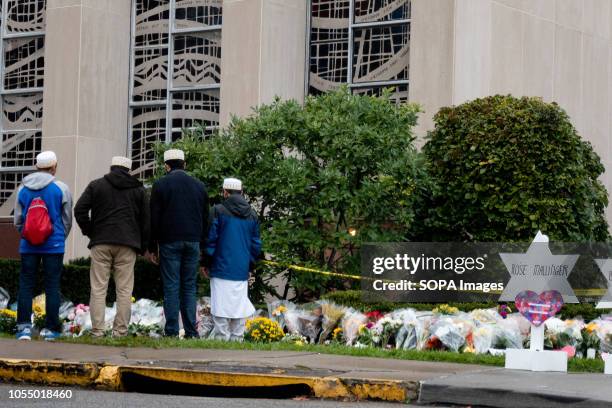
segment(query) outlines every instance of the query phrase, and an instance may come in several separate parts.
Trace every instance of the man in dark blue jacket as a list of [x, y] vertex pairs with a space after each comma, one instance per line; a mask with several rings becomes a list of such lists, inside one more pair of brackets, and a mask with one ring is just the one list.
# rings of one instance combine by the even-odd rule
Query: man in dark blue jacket
[[207, 250], [208, 256], [212, 258], [209, 274], [211, 279], [211, 314], [213, 315], [214, 327], [211, 337], [226, 340], [242, 340], [245, 328], [245, 319], [256, 312], [248, 297], [248, 283], [250, 267], [256, 260], [261, 250], [261, 244], [258, 219], [254, 211], [242, 196], [242, 182], [234, 178], [224, 179], [223, 187], [224, 203], [214, 206], [214, 215], [208, 237]]
[[174, 149], [164, 152], [164, 159], [167, 175], [155, 182], [152, 189], [150, 204], [151, 212], [151, 233], [152, 237], [149, 258], [156, 263], [158, 250], [160, 268], [164, 293], [165, 336], [177, 336], [179, 332], [178, 316], [180, 311], [186, 338], [198, 337], [196, 326], [196, 286], [200, 257], [200, 248], [204, 248], [208, 224], [209, 206], [206, 185], [185, 173], [185, 158], [184, 151]]

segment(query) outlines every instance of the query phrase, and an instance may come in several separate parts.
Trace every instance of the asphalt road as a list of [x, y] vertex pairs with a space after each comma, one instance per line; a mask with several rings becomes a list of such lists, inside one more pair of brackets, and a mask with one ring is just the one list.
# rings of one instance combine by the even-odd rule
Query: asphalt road
[[[390, 403], [362, 402], [358, 403], [354, 402], [325, 401], [313, 399], [299, 400], [220, 398], [180, 396], [96, 391], [85, 389], [69, 387], [45, 387], [32, 385], [0, 383], [0, 407], [67, 407], [84, 408], [88, 407], [97, 408], [107, 407], [120, 408], [126, 407], [135, 408], [170, 408], [174, 407], [183, 408], [215, 408], [219, 407], [228, 408], [279, 408], [283, 407], [296, 408], [348, 408], [352, 407], [373, 408], [415, 407], [416, 406]], [[43, 399], [39, 398], [23, 399], [10, 398], [12, 392], [14, 398], [18, 394], [23, 394], [28, 390], [38, 391], [49, 390], [72, 391], [72, 396], [68, 399]]]

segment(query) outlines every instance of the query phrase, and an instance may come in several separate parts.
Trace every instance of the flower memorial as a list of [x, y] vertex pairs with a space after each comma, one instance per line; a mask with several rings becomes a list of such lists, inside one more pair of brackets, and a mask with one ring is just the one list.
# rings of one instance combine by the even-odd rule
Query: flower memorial
[[[260, 343], [282, 342], [298, 346], [309, 344], [339, 344], [359, 348], [372, 347], [386, 349], [419, 350], [442, 350], [463, 353], [487, 354], [500, 355], [508, 348], [528, 348], [530, 341], [530, 322], [519, 313], [515, 313], [506, 305], [488, 309], [476, 309], [466, 313], [443, 303], [430, 311], [419, 311], [409, 308], [396, 309], [387, 313], [372, 311], [366, 313], [328, 301], [322, 301], [300, 305], [285, 300], [268, 303], [267, 311], [259, 310], [246, 324], [244, 341]], [[579, 318], [563, 320], [555, 316], [545, 321], [545, 349], [560, 350], [566, 352], [570, 358], [595, 358], [603, 353], [612, 353], [612, 315], [603, 315], [588, 323]], [[146, 299], [134, 300], [128, 333], [132, 336], [161, 337], [165, 322], [163, 307], [157, 302]], [[91, 329], [89, 306], [82, 304], [74, 305], [70, 302], [64, 302], [60, 308], [60, 318], [63, 324], [63, 336], [77, 337], [87, 334]], [[208, 338], [213, 328], [209, 297], [201, 297], [197, 304], [197, 328], [201, 338]], [[16, 329], [16, 311], [8, 309], [0, 309], [0, 332], [14, 334]], [[32, 320], [39, 331], [44, 326], [44, 294], [34, 298]], [[110, 335], [116, 310], [114, 305], [105, 309], [105, 321], [106, 333]]]

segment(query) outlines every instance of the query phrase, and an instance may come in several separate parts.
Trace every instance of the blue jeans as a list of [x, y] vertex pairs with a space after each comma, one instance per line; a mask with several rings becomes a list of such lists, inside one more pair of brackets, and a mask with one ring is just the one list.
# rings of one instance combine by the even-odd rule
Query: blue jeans
[[186, 337], [198, 337], [196, 326], [196, 295], [197, 275], [199, 267], [200, 253], [200, 242], [179, 241], [170, 243], [163, 243], [159, 245], [160, 251], [160, 267], [164, 294], [165, 336], [177, 336], [179, 331], [178, 316], [180, 310]]
[[26, 327], [31, 327], [32, 301], [34, 288], [36, 283], [36, 276], [40, 263], [42, 262], [44, 273], [45, 297], [46, 311], [45, 328], [53, 331], [60, 332], [62, 328], [59, 319], [60, 295], [60, 282], [63, 265], [63, 260], [64, 254], [21, 254], [21, 272], [19, 278], [18, 305], [17, 318], [18, 330], [22, 330]]

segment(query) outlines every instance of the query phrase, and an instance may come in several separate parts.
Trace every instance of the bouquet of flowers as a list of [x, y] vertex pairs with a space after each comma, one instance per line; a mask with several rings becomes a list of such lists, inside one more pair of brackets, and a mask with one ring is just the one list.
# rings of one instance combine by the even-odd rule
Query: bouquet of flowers
[[277, 321], [281, 327], [281, 328], [285, 328], [286, 325], [285, 318], [286, 313], [290, 310], [295, 310], [295, 305], [289, 301], [283, 300], [277, 300], [267, 304], [268, 310], [268, 317], [273, 320]]
[[346, 309], [342, 307], [330, 302], [323, 301], [320, 302], [323, 319], [322, 320], [322, 331], [319, 337], [319, 342], [320, 344], [324, 343], [326, 339], [330, 336], [333, 330], [337, 327], [341, 320], [344, 315]]
[[563, 321], [557, 318], [551, 318], [544, 323], [546, 327], [545, 338], [545, 347], [551, 348], [555, 350], [561, 350], [569, 346], [576, 347], [583, 340], [582, 338], [581, 331], [585, 324], [580, 320], [571, 320]]
[[345, 339], [344, 341], [343, 329], [340, 327], [338, 327], [334, 329], [332, 333], [332, 342], [337, 343], [344, 343]]
[[448, 305], [449, 304], [442, 304], [432, 310], [434, 314], [445, 315], [456, 315], [459, 311], [457, 307], [453, 307]]
[[598, 349], [599, 351], [601, 341], [597, 334], [598, 327], [597, 323], [591, 322], [584, 327], [581, 332], [582, 340], [577, 347], [577, 352], [582, 356], [589, 358], [594, 358]]
[[391, 339], [394, 339], [400, 329], [403, 325], [402, 321], [398, 319], [394, 319], [390, 316], [386, 316], [377, 321], [373, 329], [375, 336], [379, 340], [374, 342], [383, 347], [387, 347]]
[[355, 340], [358, 336], [359, 328], [360, 330], [361, 325], [365, 325], [368, 320], [367, 316], [353, 309], [347, 309], [342, 319], [341, 323], [342, 333], [347, 345], [352, 345]]
[[310, 343], [315, 343], [318, 338], [321, 331], [322, 318], [321, 313], [321, 308], [319, 307], [311, 311], [303, 310], [299, 314], [297, 319], [298, 329], [299, 333], [309, 339]]
[[498, 306], [498, 312], [500, 316], [504, 319], [506, 319], [508, 315], [512, 313], [512, 309], [507, 305], [505, 304], [503, 304]]
[[284, 336], [281, 340], [282, 343], [288, 343], [293, 344], [298, 346], [302, 346], [308, 342], [307, 338], [303, 336], [296, 332], [292, 333], [289, 333]]
[[157, 324], [146, 325], [139, 323], [131, 323], [128, 327], [128, 335], [136, 337], [149, 337], [158, 338], [162, 336], [163, 330], [161, 326]]
[[[196, 320], [198, 335], [203, 338], [208, 336], [212, 332], [214, 325], [213, 318], [211, 312], [210, 297], [203, 297], [197, 301], [197, 305]], [[163, 309], [162, 312], [163, 315]]]
[[357, 332], [357, 336], [355, 340], [355, 347], [361, 348], [366, 347], [370, 347], [374, 346], [378, 343], [380, 339], [377, 334], [373, 331], [374, 324], [373, 322], [369, 322], [360, 325]]
[[478, 354], [482, 354], [487, 353], [492, 346], [493, 340], [493, 328], [488, 325], [482, 325], [479, 327], [474, 329], [472, 333], [472, 338], [473, 342], [474, 352]]
[[247, 320], [246, 325], [246, 330], [244, 336], [245, 340], [255, 342], [271, 342], [280, 341], [285, 335], [279, 324], [277, 322], [265, 317], [258, 317], [256, 318]]
[[4, 288], [0, 287], [0, 310], [2, 310], [7, 309], [10, 298], [8, 291], [7, 292]]
[[33, 324], [36, 329], [41, 330], [45, 327], [46, 313], [46, 299], [44, 293], [34, 298], [32, 307], [33, 313]]
[[68, 315], [69, 321], [72, 321], [71, 332], [73, 335], [78, 336], [82, 335], [86, 331], [91, 329], [91, 320], [90, 316], [89, 307], [83, 304], [78, 304], [72, 313]]
[[0, 309], [0, 332], [5, 333], [12, 334], [16, 333], [17, 325], [16, 326], [17, 312], [7, 309]]
[[163, 326], [165, 322], [163, 311], [163, 307], [158, 305], [158, 303], [152, 300], [146, 299], [140, 299], [137, 301], [133, 302], [131, 309], [131, 318], [130, 322], [146, 327], [149, 326]]

